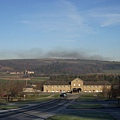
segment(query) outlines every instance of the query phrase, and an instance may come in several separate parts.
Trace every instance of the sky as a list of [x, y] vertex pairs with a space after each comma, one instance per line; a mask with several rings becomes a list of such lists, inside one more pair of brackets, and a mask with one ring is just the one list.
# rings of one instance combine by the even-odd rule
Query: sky
[[0, 0], [0, 59], [28, 59], [51, 58], [83, 59], [100, 60], [120, 61], [120, 53], [119, 55], [120, 49], [120, 0]]

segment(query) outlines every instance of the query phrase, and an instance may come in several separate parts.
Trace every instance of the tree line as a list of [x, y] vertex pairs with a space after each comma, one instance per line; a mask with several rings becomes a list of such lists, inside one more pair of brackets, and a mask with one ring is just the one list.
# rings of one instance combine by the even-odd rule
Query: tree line
[[8, 101], [12, 101], [13, 98], [19, 97], [20, 100], [23, 95], [23, 88], [25, 87], [25, 83], [17, 80], [15, 81], [10, 80], [8, 81], [8, 80], [0, 83], [0, 101], [3, 97], [4, 98]]
[[63, 75], [72, 74], [78, 75], [81, 74], [100, 73], [104, 73], [105, 70], [120, 70], [120, 62], [103, 61], [91, 60], [73, 59], [27, 59], [29, 60], [25, 59], [27, 60], [0, 60], [0, 72], [13, 71], [19, 71], [19, 72], [27, 70], [35, 71], [35, 75], [37, 76], [42, 75], [46, 75], [65, 74]]
[[100, 74], [83, 74], [79, 75], [54, 75], [50, 76], [50, 80], [53, 80], [58, 81], [56, 80], [60, 81], [61, 80], [70, 81], [76, 78], [79, 78], [85, 81], [107, 81], [111, 83], [119, 83], [120, 79], [120, 75], [114, 75]]

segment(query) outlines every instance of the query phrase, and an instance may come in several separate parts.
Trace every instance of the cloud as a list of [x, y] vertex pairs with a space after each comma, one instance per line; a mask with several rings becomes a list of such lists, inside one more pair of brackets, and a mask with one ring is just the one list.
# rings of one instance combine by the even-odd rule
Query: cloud
[[80, 13], [76, 6], [71, 2], [67, 1], [59, 1], [59, 2], [56, 7], [56, 9], [55, 11], [51, 10], [49, 10], [49, 8], [45, 11], [41, 7], [41, 11], [38, 11], [40, 12], [36, 14], [36, 13], [29, 15], [31, 14], [22, 15], [21, 18], [22, 20], [19, 22], [24, 25], [28, 25], [33, 28], [33, 27], [41, 31], [47, 32], [51, 32], [56, 31], [54, 32], [59, 32], [63, 33], [64, 30], [64, 34], [69, 34], [68, 37], [72, 32], [74, 37], [75, 36], [77, 32], [78, 37], [81, 34], [85, 33], [89, 34], [93, 34], [94, 33], [91, 27], [86, 23], [85, 24], [85, 19], [83, 15], [81, 14]]
[[104, 21], [101, 25], [101, 27], [106, 27], [107, 26], [120, 24], [120, 14], [107, 14], [100, 17], [104, 17], [105, 20]]
[[53, 58], [68, 59], [82, 59], [97, 60], [105, 60], [107, 59], [99, 55], [90, 55], [88, 51], [86, 50], [74, 50], [62, 48], [54, 49], [48, 51], [44, 51], [44, 50], [37, 48], [33, 48], [35, 49], [25, 50], [19, 50], [15, 51], [7, 50], [0, 51], [0, 59], [34, 59], [49, 58]]
[[24, 20], [19, 23], [29, 25], [35, 24], [31, 21], [25, 20]]
[[87, 11], [88, 18], [94, 20], [99, 26], [99, 23], [101, 27], [105, 27], [113, 25], [120, 25], [120, 18], [119, 7], [117, 6], [111, 6], [113, 7], [100, 8], [94, 9], [89, 10], [91, 11]]
[[84, 25], [83, 20], [83, 18], [79, 13], [76, 7], [71, 3], [67, 1], [65, 1], [62, 3], [66, 6], [64, 6], [66, 10], [66, 13], [67, 17], [68, 17], [72, 20], [77, 24], [81, 26]]

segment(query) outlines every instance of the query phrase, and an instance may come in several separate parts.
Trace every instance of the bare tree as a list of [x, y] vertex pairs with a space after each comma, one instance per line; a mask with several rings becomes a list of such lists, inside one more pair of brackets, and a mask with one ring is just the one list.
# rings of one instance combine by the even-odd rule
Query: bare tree
[[1, 83], [0, 86], [0, 101], [4, 95], [3, 83]]
[[12, 98], [18, 97], [22, 97], [21, 96], [23, 89], [23, 88], [25, 85], [23, 82], [19, 81], [15, 80], [17, 81], [8, 81], [4, 83], [4, 85], [3, 90], [5, 95], [7, 96], [7, 100], [10, 101], [10, 97], [12, 101]]

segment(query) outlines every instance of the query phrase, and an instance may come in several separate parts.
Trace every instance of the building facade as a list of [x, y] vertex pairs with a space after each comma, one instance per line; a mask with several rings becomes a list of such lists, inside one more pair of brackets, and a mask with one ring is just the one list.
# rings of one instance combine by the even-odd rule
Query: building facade
[[104, 89], [108, 89], [107, 90], [111, 89], [111, 84], [109, 82], [103, 81], [98, 81], [94, 82], [96, 81], [88, 82], [84, 81], [79, 78], [77, 78], [75, 79], [70, 82], [62, 82], [50, 81], [46, 82], [43, 86], [43, 91], [46, 92], [103, 92]]

